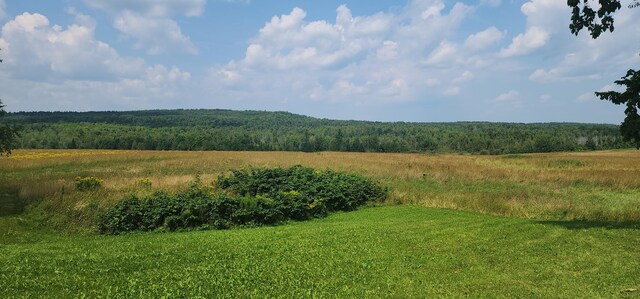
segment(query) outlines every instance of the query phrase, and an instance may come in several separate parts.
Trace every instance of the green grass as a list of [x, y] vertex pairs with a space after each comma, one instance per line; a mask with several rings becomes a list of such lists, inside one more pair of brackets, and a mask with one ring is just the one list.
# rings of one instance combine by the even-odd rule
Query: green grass
[[103, 236], [92, 234], [63, 235], [31, 227], [31, 221], [14, 216], [0, 218], [0, 297], [219, 297], [441, 297], [524, 297], [555, 298], [638, 297], [638, 293], [623, 293], [625, 289], [640, 288], [640, 228], [637, 222], [550, 222], [482, 215], [468, 212], [403, 205], [361, 209], [355, 212], [335, 214], [327, 218], [305, 222], [293, 222], [283, 226], [221, 231], [199, 231], [180, 233], [155, 233]]

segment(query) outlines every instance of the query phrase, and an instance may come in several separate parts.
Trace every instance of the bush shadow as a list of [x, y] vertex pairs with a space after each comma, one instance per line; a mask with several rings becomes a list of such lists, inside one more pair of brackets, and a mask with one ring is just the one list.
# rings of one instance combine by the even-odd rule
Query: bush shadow
[[0, 189], [0, 216], [7, 216], [14, 215], [22, 213], [26, 205], [25, 201], [19, 198], [19, 190], [7, 189]]
[[571, 230], [577, 230], [596, 229], [600, 228], [609, 229], [633, 229], [640, 230], [640, 221], [600, 221], [578, 220], [572, 220], [568, 221], [535, 221], [535, 223], [547, 225], [551, 225], [558, 226]]

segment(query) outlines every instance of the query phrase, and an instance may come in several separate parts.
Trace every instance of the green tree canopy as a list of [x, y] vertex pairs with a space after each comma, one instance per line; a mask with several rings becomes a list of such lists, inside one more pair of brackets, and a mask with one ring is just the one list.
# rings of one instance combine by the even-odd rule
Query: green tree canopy
[[[598, 0], [599, 6], [596, 10], [589, 4], [590, 0], [567, 0], [568, 6], [572, 8], [571, 22], [569, 26], [570, 29], [573, 34], [578, 35], [581, 30], [586, 28], [594, 39], [599, 37], [601, 33], [608, 31], [615, 31], [613, 13], [622, 8], [622, 0]], [[629, 1], [628, 7], [632, 8], [640, 6], [640, 0]]]
[[625, 110], [626, 117], [621, 125], [621, 133], [626, 140], [634, 140], [637, 149], [640, 149], [640, 116], [637, 111], [640, 107], [640, 72], [630, 69], [625, 76], [615, 82], [616, 84], [627, 87], [624, 92], [607, 91], [609, 92], [596, 92], [596, 95], [603, 100], [607, 100], [617, 105], [625, 104], [628, 106]]

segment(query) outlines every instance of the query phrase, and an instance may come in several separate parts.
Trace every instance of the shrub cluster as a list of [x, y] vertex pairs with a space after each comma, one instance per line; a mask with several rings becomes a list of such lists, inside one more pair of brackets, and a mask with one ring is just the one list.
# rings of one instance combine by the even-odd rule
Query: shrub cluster
[[174, 195], [163, 193], [156, 193], [149, 197], [141, 199], [134, 197], [127, 198], [104, 212], [100, 217], [99, 228], [100, 233], [116, 234], [123, 232], [139, 230], [146, 231], [161, 229], [175, 230], [189, 228], [214, 229], [223, 229], [236, 226], [251, 226], [276, 224], [288, 220], [304, 220], [326, 216], [331, 211], [351, 211], [367, 202], [385, 199], [387, 191], [370, 180], [361, 176], [331, 171], [320, 171], [299, 166], [288, 168], [253, 168], [242, 170], [234, 170], [230, 175], [219, 177], [215, 184], [219, 192], [212, 192], [211, 188], [198, 184], [192, 184], [188, 190]]
[[87, 191], [96, 189], [102, 186], [103, 180], [95, 177], [81, 177], [79, 176], [75, 178], [75, 186], [78, 191]]

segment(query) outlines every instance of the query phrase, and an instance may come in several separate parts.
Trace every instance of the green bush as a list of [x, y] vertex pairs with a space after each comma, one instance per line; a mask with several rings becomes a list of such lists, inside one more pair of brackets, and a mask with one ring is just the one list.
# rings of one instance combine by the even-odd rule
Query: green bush
[[103, 180], [95, 177], [81, 177], [79, 176], [75, 178], [75, 186], [77, 190], [81, 191], [85, 191], [94, 190], [101, 187], [103, 182]]
[[297, 192], [303, 197], [307, 198], [308, 204], [322, 202], [329, 211], [347, 211], [352, 210], [369, 201], [386, 199], [386, 190], [363, 176], [332, 171], [321, 171], [300, 166], [294, 166], [290, 168], [252, 168], [240, 170], [234, 170], [230, 176], [222, 176], [218, 178], [217, 185], [220, 189], [227, 190], [238, 195], [275, 197], [284, 192]]
[[101, 233], [115, 234], [136, 230], [149, 231], [159, 229], [173, 230], [190, 228], [213, 229], [223, 229], [236, 226], [273, 225], [289, 220], [304, 220], [326, 216], [329, 212], [341, 210], [346, 211], [352, 210], [369, 201], [386, 199], [386, 190], [375, 184], [365, 177], [329, 171], [319, 171], [298, 166], [286, 169], [278, 168], [271, 169], [253, 168], [245, 170], [234, 170], [231, 175], [218, 178], [216, 185], [222, 192], [211, 192], [211, 188], [193, 183], [186, 191], [173, 195], [159, 192], [142, 199], [131, 197], [119, 202], [100, 216], [99, 229]]

